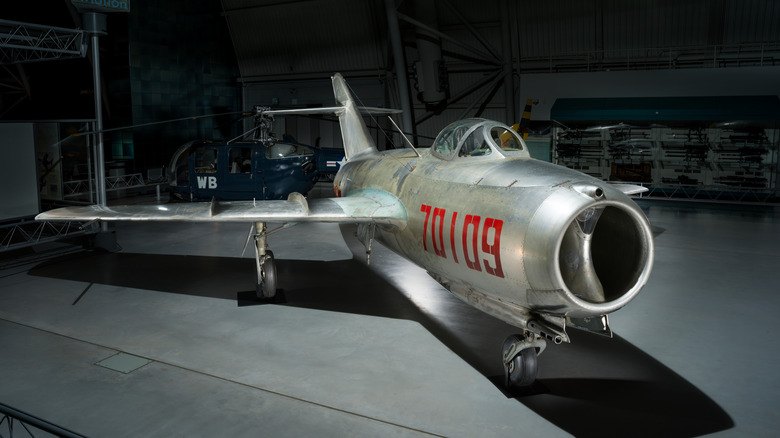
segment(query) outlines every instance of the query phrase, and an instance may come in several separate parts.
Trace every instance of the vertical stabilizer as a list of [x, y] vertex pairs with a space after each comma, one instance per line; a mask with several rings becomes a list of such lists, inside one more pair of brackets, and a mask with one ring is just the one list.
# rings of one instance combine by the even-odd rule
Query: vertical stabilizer
[[367, 151], [377, 152], [377, 148], [369, 134], [366, 126], [344, 79], [340, 73], [336, 73], [332, 78], [335, 99], [342, 109], [338, 111], [338, 115], [344, 144], [345, 156], [347, 160], [351, 159], [358, 155]]

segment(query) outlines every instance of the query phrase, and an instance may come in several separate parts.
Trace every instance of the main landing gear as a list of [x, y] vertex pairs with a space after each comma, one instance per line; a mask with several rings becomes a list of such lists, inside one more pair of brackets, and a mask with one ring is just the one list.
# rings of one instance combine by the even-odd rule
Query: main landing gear
[[523, 334], [519, 335], [511, 335], [504, 341], [503, 348], [503, 359], [505, 374], [505, 386], [510, 389], [530, 386], [536, 379], [538, 368], [538, 356], [546, 347], [546, 341], [532, 332], [527, 331]]
[[255, 258], [256, 262], [257, 274], [256, 294], [259, 299], [273, 299], [276, 295], [276, 290], [277, 271], [273, 253], [267, 249], [266, 233], [266, 224], [263, 222], [256, 222], [254, 228]]

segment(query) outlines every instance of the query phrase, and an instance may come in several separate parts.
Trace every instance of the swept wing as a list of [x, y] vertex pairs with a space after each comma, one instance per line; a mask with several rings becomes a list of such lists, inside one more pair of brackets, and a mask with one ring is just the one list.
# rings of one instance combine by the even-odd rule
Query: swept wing
[[255, 201], [240, 201], [201, 203], [172, 203], [157, 205], [90, 206], [61, 208], [39, 214], [35, 219], [53, 221], [169, 221], [192, 222], [320, 222], [343, 223], [373, 223], [393, 226], [401, 229], [405, 227], [407, 218], [406, 210], [397, 198], [386, 192], [376, 190], [366, 190], [341, 198], [325, 198], [308, 200], [298, 193], [291, 194], [288, 200]]

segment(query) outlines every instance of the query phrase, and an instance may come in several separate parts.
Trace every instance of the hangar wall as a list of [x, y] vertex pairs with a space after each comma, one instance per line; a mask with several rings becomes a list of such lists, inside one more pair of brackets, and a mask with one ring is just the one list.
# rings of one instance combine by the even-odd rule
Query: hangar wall
[[532, 120], [550, 120], [550, 111], [557, 98], [653, 97], [680, 96], [737, 96], [780, 95], [780, 67], [742, 67], [732, 68], [603, 72], [530, 74], [521, 74], [519, 79], [518, 102], [531, 98], [539, 102], [533, 107]]
[[[238, 71], [233, 51], [225, 49], [230, 46], [230, 39], [224, 21], [219, 19], [220, 4], [209, 0], [194, 0], [187, 2], [186, 11], [181, 11], [181, 2], [135, 2], [128, 22], [129, 78], [132, 107], [132, 125], [212, 114], [240, 111], [240, 89], [235, 81]], [[238, 130], [232, 123], [237, 115], [218, 118], [205, 118], [156, 126], [154, 129], [136, 129], [131, 134], [135, 149], [135, 166], [143, 169], [167, 164], [174, 151], [188, 139], [215, 139], [228, 138]]]

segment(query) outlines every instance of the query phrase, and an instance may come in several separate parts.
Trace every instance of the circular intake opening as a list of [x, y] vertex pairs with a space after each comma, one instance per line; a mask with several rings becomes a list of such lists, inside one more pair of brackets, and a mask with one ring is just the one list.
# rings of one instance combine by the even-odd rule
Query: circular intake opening
[[650, 249], [643, 224], [630, 212], [612, 205], [608, 205], [583, 210], [572, 220], [563, 237], [559, 252], [559, 268], [566, 287], [577, 297], [591, 303], [598, 304], [615, 301], [634, 289], [641, 277], [650, 257]]

